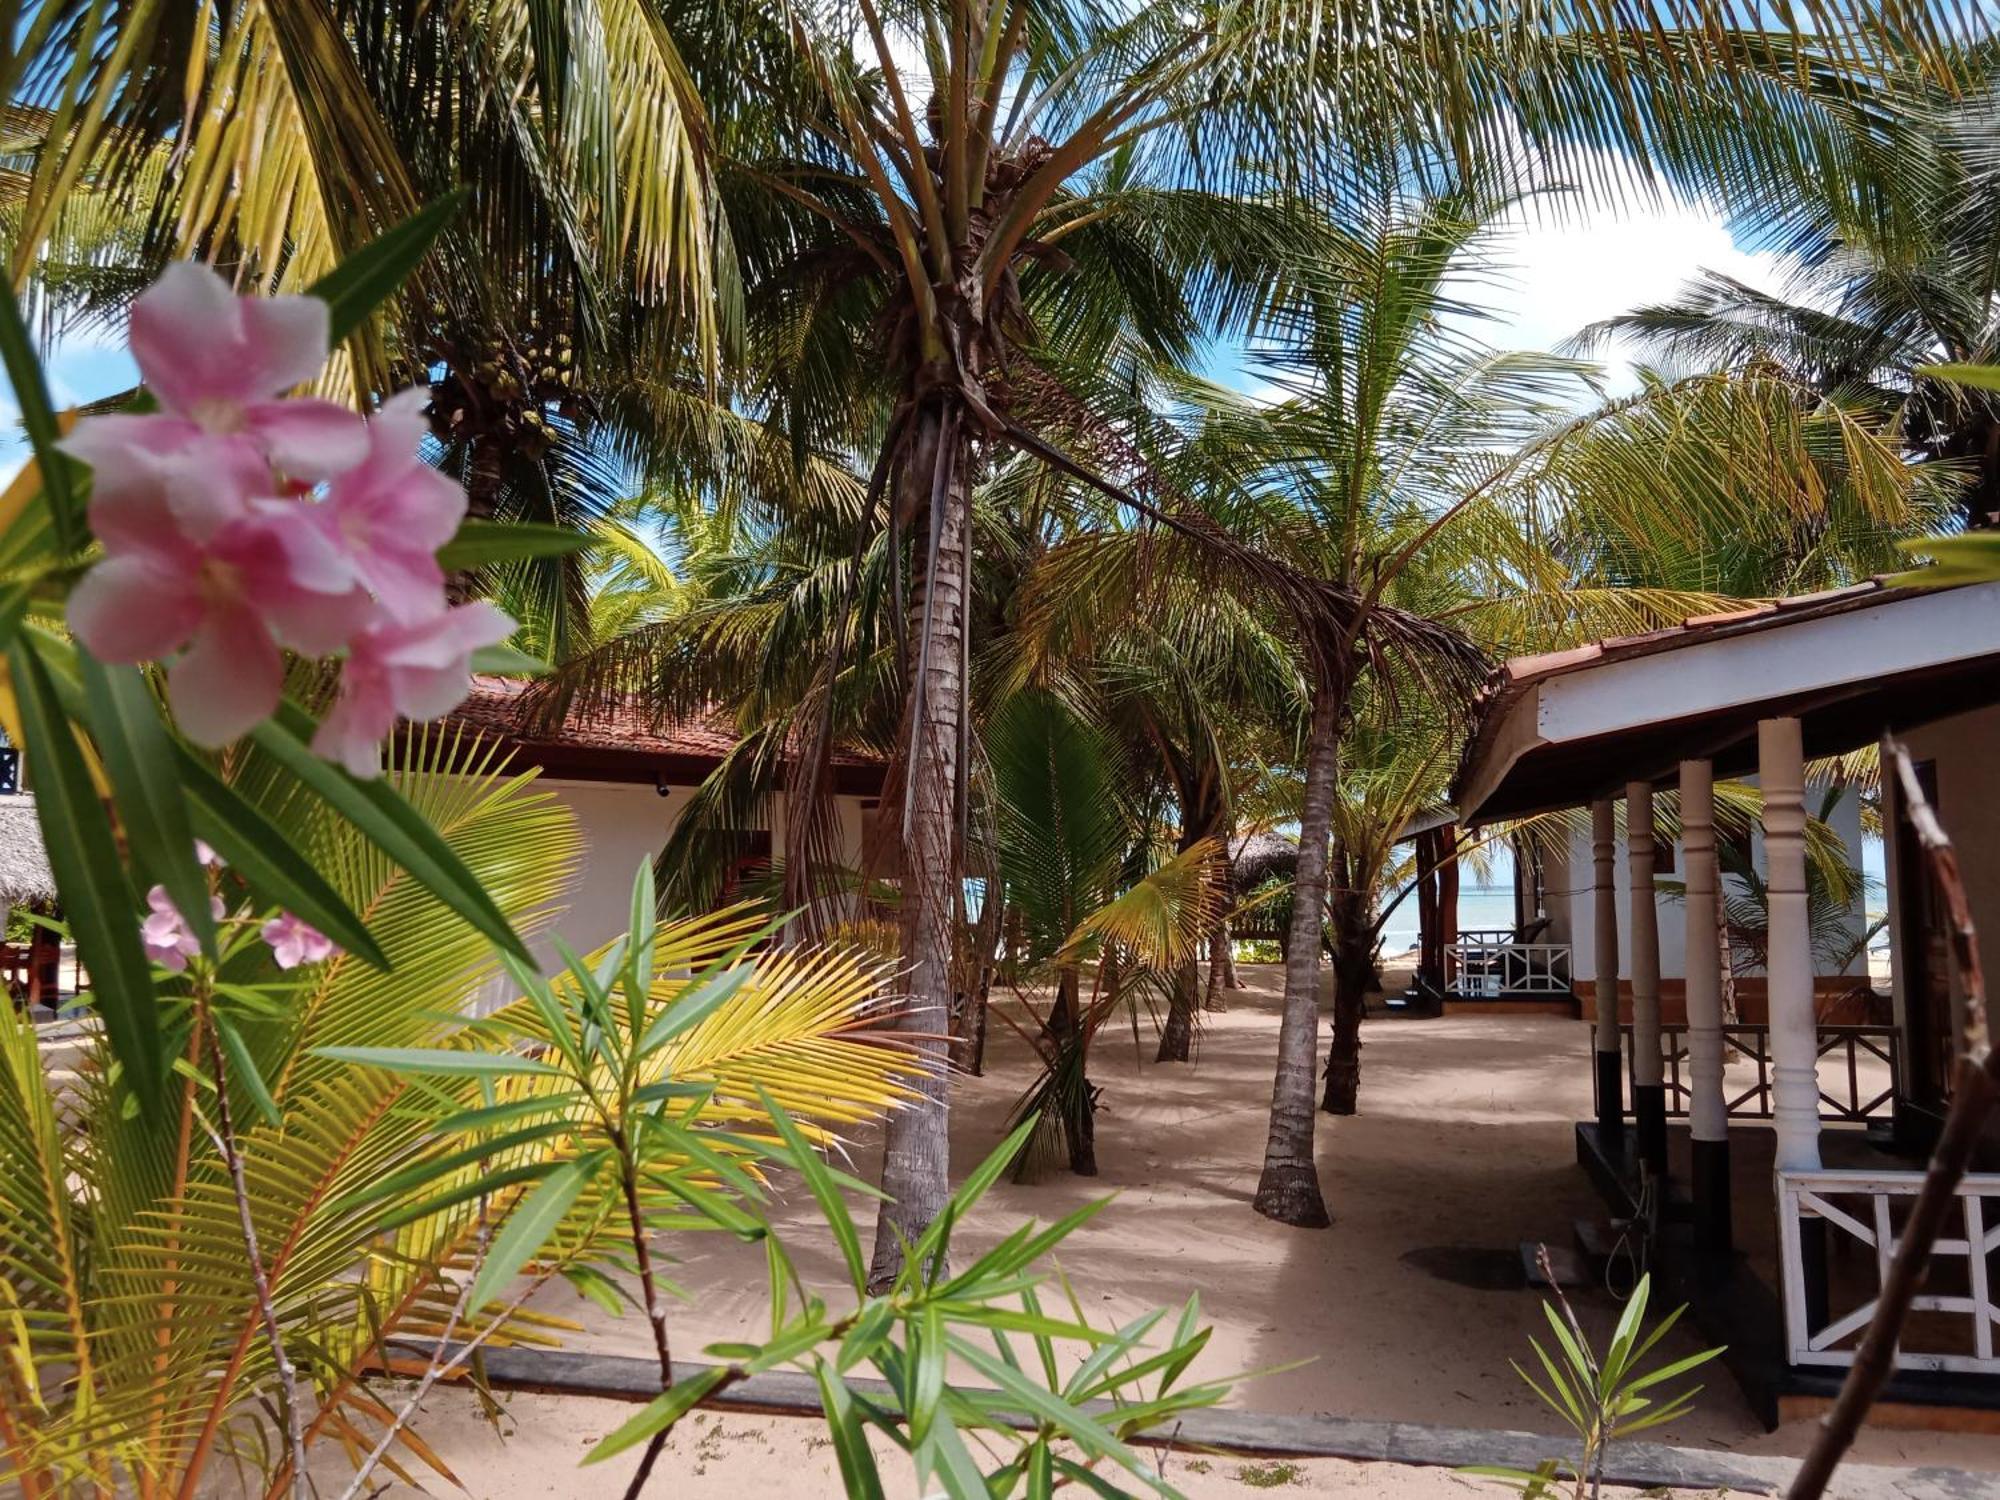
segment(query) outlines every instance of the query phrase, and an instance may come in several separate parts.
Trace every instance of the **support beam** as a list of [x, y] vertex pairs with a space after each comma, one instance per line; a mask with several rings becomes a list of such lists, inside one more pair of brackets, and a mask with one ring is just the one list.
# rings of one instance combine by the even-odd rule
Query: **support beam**
[[1618, 985], [1619, 975], [1619, 935], [1615, 883], [1615, 806], [1611, 799], [1601, 799], [1591, 804], [1594, 919], [1595, 1046], [1597, 1122], [1600, 1135], [1606, 1139], [1623, 1134], [1623, 1075]]
[[1727, 1106], [1724, 1095], [1720, 941], [1714, 914], [1718, 875], [1714, 822], [1713, 767], [1708, 760], [1688, 760], [1680, 764], [1680, 801], [1685, 890], [1685, 975], [1690, 1083], [1694, 1226], [1697, 1245], [1704, 1250], [1726, 1252], [1731, 1248], [1732, 1234]]
[[1785, 1169], [1819, 1169], [1819, 1127], [1818, 1050], [1805, 873], [1803, 760], [1800, 723], [1795, 717], [1763, 720], [1758, 727], [1759, 779], [1764, 798], [1763, 823], [1767, 868], [1769, 1041], [1772, 1063], [1772, 1093], [1777, 1167]]
[[1658, 1178], [1667, 1176], [1667, 1139], [1659, 996], [1660, 965], [1657, 920], [1657, 899], [1654, 885], [1655, 829], [1651, 783], [1628, 782], [1626, 827], [1629, 882], [1630, 971], [1633, 994], [1634, 1107], [1638, 1152], [1642, 1165]]

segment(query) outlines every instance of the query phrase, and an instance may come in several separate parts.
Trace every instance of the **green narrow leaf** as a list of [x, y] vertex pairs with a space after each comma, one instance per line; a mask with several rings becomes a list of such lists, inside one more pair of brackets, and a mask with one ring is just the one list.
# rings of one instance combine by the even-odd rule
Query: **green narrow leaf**
[[815, 1365], [815, 1374], [820, 1387], [822, 1404], [841, 1474], [844, 1494], [851, 1500], [883, 1500], [883, 1485], [851, 1392], [823, 1360]]
[[656, 889], [651, 858], [641, 858], [635, 877], [631, 897], [626, 960], [625, 986], [629, 1028], [636, 1034], [642, 1030], [642, 1020], [651, 985], [658, 918]]
[[47, 853], [108, 1040], [143, 1110], [151, 1117], [160, 1109], [165, 1070], [151, 970], [140, 942], [138, 906], [83, 756], [31, 637], [21, 635], [8, 645], [7, 656], [36, 780], [36, 807]]
[[590, 535], [560, 527], [524, 522], [496, 522], [471, 518], [464, 521], [456, 535], [437, 552], [438, 564], [448, 573], [465, 571], [505, 562], [565, 556], [589, 548], [594, 540]]
[[615, 1317], [622, 1317], [628, 1302], [618, 1284], [602, 1273], [587, 1265], [577, 1265], [565, 1269], [562, 1274], [578, 1292]]
[[65, 554], [79, 550], [88, 536], [83, 513], [83, 493], [76, 480], [80, 467], [54, 447], [61, 436], [39, 359], [12, 290], [0, 302], [0, 362], [4, 367], [39, 470], [44, 498], [55, 528], [59, 550]]
[[560, 1070], [546, 1063], [517, 1054], [413, 1048], [326, 1046], [311, 1049], [312, 1055], [401, 1073], [460, 1076], [560, 1075]]
[[943, 1396], [946, 1352], [943, 1317], [935, 1303], [929, 1303], [921, 1309], [912, 1329], [916, 1336], [916, 1363], [908, 1410], [909, 1430], [912, 1441], [922, 1443], [929, 1435]]
[[503, 953], [498, 956], [505, 970], [526, 996], [549, 1032], [552, 1042], [573, 1067], [581, 1071], [587, 1066], [576, 1035], [563, 1008], [544, 977], [511, 954]]
[[349, 256], [306, 290], [328, 304], [330, 344], [336, 347], [360, 327], [371, 314], [401, 288], [466, 201], [470, 191], [463, 187], [452, 190]]
[[364, 782], [311, 752], [308, 743], [316, 726], [310, 715], [290, 702], [281, 704], [276, 716], [252, 730], [252, 739], [295, 777], [316, 793], [425, 887], [500, 948], [534, 968], [533, 956], [484, 888], [442, 836], [423, 819], [392, 786], [379, 779]]
[[135, 866], [164, 888], [207, 952], [213, 956], [215, 932], [208, 887], [196, 855], [179, 773], [179, 758], [186, 756], [166, 730], [153, 695], [137, 666], [106, 666], [79, 648], [74, 655], [82, 682], [92, 736], [112, 787], [114, 800]]
[[587, 1465], [598, 1463], [649, 1439], [678, 1420], [728, 1378], [731, 1372], [727, 1366], [714, 1366], [677, 1382], [597, 1443], [580, 1463]]
[[1131, 1449], [1089, 1413], [1046, 1388], [1039, 1386], [1016, 1370], [966, 1340], [954, 1338], [950, 1341], [953, 1351], [1016, 1400], [1036, 1419], [1051, 1423], [1089, 1456], [1110, 1458], [1129, 1470], [1136, 1470], [1141, 1463]]
[[1911, 372], [1915, 377], [1942, 380], [1970, 388], [2000, 392], [2000, 366], [1968, 363], [1917, 365]]
[[225, 1015], [215, 1011], [211, 1016], [223, 1049], [227, 1053], [235, 1080], [245, 1089], [261, 1116], [273, 1127], [282, 1125], [282, 1115], [240, 1033]]
[[380, 970], [393, 967], [351, 906], [300, 852], [285, 833], [184, 747], [176, 747], [181, 781], [193, 806], [202, 835], [255, 892], [304, 920], [340, 946]]
[[640, 1044], [640, 1055], [649, 1055], [660, 1046], [690, 1030], [732, 998], [755, 973], [754, 965], [740, 964], [733, 968], [712, 970], [683, 990], [647, 1030]]
[[867, 1270], [856, 1225], [825, 1164], [786, 1111], [759, 1086], [758, 1097], [791, 1154], [793, 1164], [801, 1174], [819, 1206], [846, 1264], [856, 1295], [866, 1296]]
[[915, 1441], [920, 1473], [927, 1472], [943, 1484], [949, 1500], [990, 1500], [991, 1494], [984, 1475], [949, 1420], [932, 1426], [924, 1438]]
[[504, 644], [477, 648], [472, 654], [470, 661], [471, 671], [476, 674], [520, 678], [532, 678], [546, 675], [552, 668], [547, 660]]
[[510, 1213], [499, 1235], [495, 1238], [468, 1296], [468, 1307], [483, 1308], [540, 1252], [608, 1156], [602, 1149], [568, 1161], [547, 1175]]

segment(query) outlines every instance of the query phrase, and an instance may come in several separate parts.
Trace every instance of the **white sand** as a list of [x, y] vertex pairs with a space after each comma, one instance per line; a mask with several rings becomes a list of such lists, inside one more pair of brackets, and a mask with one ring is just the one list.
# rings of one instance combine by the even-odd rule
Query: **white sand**
[[[575, 1467], [591, 1442], [629, 1416], [633, 1408], [624, 1404], [534, 1395], [512, 1396], [498, 1438], [464, 1393], [448, 1393], [429, 1400], [422, 1431], [473, 1500], [562, 1497], [566, 1500], [620, 1500], [637, 1466], [636, 1451], [588, 1468]], [[819, 1423], [800, 1419], [697, 1412], [676, 1429], [648, 1481], [647, 1494], [682, 1500], [817, 1500], [843, 1493], [833, 1452]], [[1166, 1478], [1191, 1500], [1235, 1500], [1251, 1496], [1393, 1496], [1397, 1500], [1504, 1500], [1510, 1491], [1490, 1481], [1445, 1470], [1331, 1460], [1261, 1460], [1175, 1453], [1164, 1456]], [[905, 1456], [879, 1437], [873, 1445], [890, 1500], [918, 1500]], [[337, 1495], [348, 1474], [336, 1456], [314, 1466], [322, 1494]], [[384, 1500], [413, 1496], [419, 1491], [382, 1475]], [[453, 1493], [445, 1481], [424, 1469], [417, 1476], [433, 1494]], [[1671, 1500], [1682, 1492], [1649, 1490], [1649, 1500]], [[1633, 1500], [1638, 1491], [1615, 1489], [1606, 1495]]]
[[[1230, 1404], [1258, 1410], [1548, 1432], [1561, 1454], [1560, 1427], [1508, 1369], [1544, 1324], [1535, 1293], [1455, 1285], [1404, 1259], [1408, 1252], [1460, 1247], [1506, 1254], [1526, 1239], [1568, 1243], [1573, 1221], [1601, 1210], [1573, 1156], [1572, 1123], [1590, 1112], [1587, 1028], [1557, 1018], [1372, 1019], [1365, 1027], [1361, 1117], [1319, 1120], [1319, 1163], [1335, 1225], [1321, 1232], [1286, 1229], [1249, 1209], [1262, 1152], [1276, 1036], [1276, 970], [1252, 966], [1225, 1013], [1208, 1016], [1195, 1065], [1153, 1066], [1150, 1033], [1136, 1058], [1129, 1029], [1104, 1034], [1091, 1070], [1105, 1093], [1097, 1138], [1102, 1177], [999, 1185], [971, 1218], [960, 1241], [969, 1256], [1027, 1216], [1048, 1219], [1114, 1190], [1117, 1202], [1067, 1244], [1062, 1262], [1092, 1314], [1112, 1324], [1196, 1289], [1216, 1333], [1197, 1375], [1307, 1364], [1241, 1383]], [[630, 1409], [523, 1396], [512, 1403], [515, 1434], [504, 1450], [458, 1420], [430, 1429], [477, 1495], [597, 1495], [595, 1470], [571, 1476], [565, 1460]], [[835, 1495], [831, 1452], [809, 1445], [810, 1424], [724, 1415], [702, 1425], [748, 1436], [725, 1442], [690, 1432], [676, 1437], [673, 1494]], [[704, 1343], [757, 1337], [767, 1329], [761, 1252], [700, 1235], [671, 1244], [693, 1302], [673, 1318], [676, 1357], [700, 1359]], [[996, 1018], [986, 1075], [956, 1085], [953, 1134], [955, 1171], [989, 1152], [1030, 1073], [1025, 1045]], [[1648, 1439], [1714, 1449], [1797, 1455], [1811, 1438], [1805, 1423], [1766, 1435], [1719, 1369], [1688, 1418]], [[1449, 1474], [1314, 1461], [1299, 1493], [1434, 1496], [1501, 1493]], [[1873, 1430], [1855, 1456], [1866, 1462], [2000, 1469], [2000, 1438]], [[838, 1298], [839, 1263], [805, 1192], [793, 1188], [774, 1216], [807, 1276]], [[644, 1355], [650, 1346], [640, 1318], [612, 1320], [560, 1286], [541, 1305], [586, 1324], [567, 1346]], [[1209, 1474], [1172, 1470], [1192, 1495], [1252, 1493], [1234, 1477], [1240, 1461], [1212, 1459]], [[1607, 1329], [1618, 1305], [1600, 1290], [1576, 1296], [1585, 1321]], [[877, 1166], [872, 1142], [856, 1142], [854, 1170], [871, 1177]], [[1671, 1353], [1696, 1347], [1677, 1333]]]

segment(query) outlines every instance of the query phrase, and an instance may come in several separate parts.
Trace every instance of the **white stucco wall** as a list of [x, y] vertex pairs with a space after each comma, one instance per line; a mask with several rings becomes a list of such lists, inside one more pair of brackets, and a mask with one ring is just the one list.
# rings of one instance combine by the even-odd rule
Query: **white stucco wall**
[[[1552, 925], [1551, 940], [1571, 942], [1574, 975], [1586, 982], [1596, 973], [1592, 850], [1587, 826], [1571, 831], [1566, 868], [1551, 860], [1545, 869], [1548, 908], [1564, 913]], [[1686, 909], [1678, 896], [1660, 893], [1655, 896], [1662, 978], [1685, 978]], [[1859, 798], [1850, 792], [1835, 808], [1831, 824], [1847, 846], [1849, 862], [1860, 865], [1862, 846]], [[1629, 927], [1630, 891], [1626, 841], [1621, 832], [1615, 859], [1621, 944]], [[1678, 884], [1685, 876], [1684, 852], [1676, 841], [1673, 873], [1656, 875], [1656, 882]], [[1858, 937], [1865, 925], [1865, 898], [1849, 910], [1849, 929]], [[1806, 804], [1815, 813], [1827, 788], [1819, 784], [1807, 788]], [[1753, 829], [1753, 858], [1761, 869], [1763, 864], [1761, 831]], [[1866, 972], [1866, 954], [1859, 954], [1844, 972], [1858, 975]], [[1556, 934], [1562, 923], [1567, 922], [1567, 939]]]
[[[600, 946], [627, 930], [633, 879], [641, 862], [650, 862], [662, 848], [692, 797], [692, 787], [673, 786], [664, 797], [651, 785], [542, 778], [539, 784], [554, 793], [576, 818], [581, 839], [578, 872], [555, 917], [530, 944], [547, 971], [559, 966], [552, 939], [559, 936], [580, 954]], [[858, 866], [861, 852], [862, 798], [841, 795], [834, 800], [845, 862]], [[508, 995], [504, 979], [487, 986], [474, 1003], [482, 1011]], [[774, 850], [782, 852], [783, 816], [782, 799], [773, 799], [770, 818]]]

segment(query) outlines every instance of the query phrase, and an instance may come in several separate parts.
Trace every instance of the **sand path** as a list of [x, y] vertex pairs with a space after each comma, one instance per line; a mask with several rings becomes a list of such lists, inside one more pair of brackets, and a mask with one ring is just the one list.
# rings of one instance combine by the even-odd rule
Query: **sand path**
[[[1153, 1065], [1151, 1035], [1105, 1034], [1091, 1069], [1104, 1094], [1097, 1135], [1101, 1177], [1000, 1185], [965, 1226], [962, 1244], [972, 1254], [1026, 1217], [1052, 1218], [1090, 1198], [1116, 1192], [1116, 1204], [1069, 1241], [1062, 1262], [1090, 1311], [1110, 1324], [1197, 1290], [1216, 1337], [1198, 1370], [1220, 1373], [1302, 1364], [1241, 1383], [1231, 1404], [1262, 1410], [1559, 1433], [1508, 1366], [1543, 1324], [1535, 1293], [1464, 1285], [1467, 1271], [1502, 1271], [1523, 1241], [1568, 1242], [1573, 1221], [1600, 1211], [1572, 1155], [1571, 1124], [1591, 1109], [1585, 1026], [1553, 1017], [1372, 1020], [1366, 1026], [1361, 1117], [1320, 1120], [1319, 1159], [1335, 1226], [1316, 1233], [1272, 1225], [1249, 1210], [1263, 1143], [1276, 1031], [1276, 971], [1248, 966], [1249, 986], [1207, 1019], [1194, 1065]], [[678, 1240], [676, 1274], [694, 1298], [673, 1320], [677, 1356], [694, 1359], [709, 1341], [756, 1338], [766, 1327], [762, 1253], [706, 1236]], [[598, 1494], [538, 1467], [619, 1421], [618, 1408], [524, 1396], [515, 1400], [507, 1458], [463, 1423], [447, 1420], [455, 1462], [501, 1463], [523, 1486], [473, 1493]], [[996, 1019], [985, 1077], [962, 1079], [955, 1094], [953, 1149], [959, 1171], [989, 1150], [1030, 1074], [1026, 1045]], [[1672, 1445], [1796, 1455], [1810, 1438], [1804, 1424], [1763, 1433], [1724, 1373], [1716, 1374], [1688, 1419], [1653, 1436]], [[831, 1459], [791, 1423], [724, 1415], [703, 1426], [774, 1431], [749, 1494], [833, 1494]], [[1869, 1462], [2000, 1469], [2000, 1438], [1874, 1430], [1857, 1455]], [[1398, 1470], [1394, 1488], [1376, 1467], [1320, 1461], [1301, 1467], [1313, 1493], [1439, 1496], [1475, 1493], [1459, 1475]], [[839, 1262], [803, 1191], [789, 1191], [774, 1217], [808, 1276], [834, 1292]], [[568, 1347], [643, 1355], [649, 1344], [640, 1319], [610, 1320], [563, 1286], [542, 1303], [585, 1324]], [[1250, 1493], [1234, 1461], [1215, 1460], [1209, 1473], [1181, 1474], [1192, 1494]], [[1577, 1295], [1586, 1322], [1608, 1329], [1618, 1305], [1601, 1289]], [[854, 1142], [854, 1170], [875, 1172], [873, 1141]], [[689, 1463], [704, 1440], [689, 1434], [675, 1448]], [[717, 1458], [711, 1473], [734, 1472], [736, 1460]], [[694, 1485], [675, 1494], [724, 1493]]]

